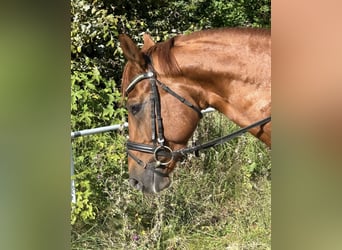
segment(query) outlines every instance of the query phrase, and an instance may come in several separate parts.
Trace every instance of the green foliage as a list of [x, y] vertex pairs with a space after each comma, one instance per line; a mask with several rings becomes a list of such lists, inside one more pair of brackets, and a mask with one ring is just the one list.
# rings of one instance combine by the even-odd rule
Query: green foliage
[[[71, 216], [73, 249], [220, 249], [227, 248], [248, 249], [268, 249], [270, 244], [270, 158], [268, 150], [258, 141], [249, 135], [243, 136], [227, 144], [208, 151], [197, 158], [190, 157], [180, 164], [175, 173], [172, 187], [156, 196], [146, 196], [132, 189], [127, 182], [128, 177], [125, 147], [125, 130], [76, 138], [72, 141], [77, 201], [72, 207]], [[120, 87], [123, 66], [125, 62], [118, 41], [118, 34], [127, 33], [141, 46], [143, 32], [149, 32], [156, 42], [164, 40], [176, 35], [214, 27], [237, 26], [270, 27], [270, 0], [255, 1], [245, 0], [224, 1], [220, 0], [183, 0], [179, 1], [141, 0], [126, 1], [116, 0], [71, 0], [71, 130], [73, 131], [115, 124], [120, 124], [126, 121], [126, 111], [122, 106]], [[206, 141], [237, 129], [237, 127], [218, 114], [210, 114], [202, 121], [192, 140]]]
[[254, 1], [248, 0], [226, 1], [216, 0], [212, 0], [211, 4], [207, 10], [210, 13], [212, 13], [212, 17], [211, 19], [213, 27], [232, 26], [230, 27], [239, 26], [264, 27], [270, 27], [270, 16], [271, 2], [270, 0]]
[[125, 138], [120, 132], [117, 134], [103, 134], [77, 138], [73, 140], [73, 147], [75, 170], [76, 196], [77, 200], [76, 204], [72, 204], [72, 223], [78, 225], [85, 223], [89, 223], [96, 218], [100, 220], [106, 215], [102, 213], [108, 208], [112, 198], [109, 196], [108, 191], [116, 188], [120, 189], [120, 184], [127, 179], [127, 172], [125, 160], [124, 142]]
[[94, 68], [88, 72], [73, 71], [71, 78], [71, 113], [74, 119], [72, 119], [72, 129], [80, 129], [107, 125], [110, 123], [121, 123], [124, 119], [125, 109], [121, 107], [121, 103], [122, 103], [120, 91], [117, 89], [113, 80], [106, 80], [101, 76], [98, 68]]
[[[77, 203], [72, 205], [72, 223], [74, 224], [78, 221], [88, 222], [95, 219], [109, 204], [108, 196], [106, 193], [107, 187], [110, 183], [108, 178], [115, 176], [118, 172], [122, 173], [125, 159], [124, 142], [124, 136], [121, 132], [113, 134], [104, 134], [78, 138], [74, 139], [72, 143], [74, 156], [75, 172], [75, 180], [77, 192]], [[125, 121], [126, 110], [121, 106], [122, 98], [114, 80], [110, 79], [105, 79], [97, 66], [90, 63], [90, 59], [86, 57], [89, 63], [87, 63], [88, 71], [83, 71], [78, 62], [72, 60], [71, 91], [71, 129], [74, 131], [88, 128], [97, 127], [113, 124], [119, 124]]]
[[82, 180], [84, 181], [76, 182], [75, 189], [77, 190], [76, 194], [77, 198], [76, 205], [72, 204], [73, 208], [73, 210], [71, 216], [71, 224], [75, 223], [78, 217], [79, 217], [84, 221], [95, 219], [95, 214], [93, 211], [93, 207], [89, 200], [89, 196], [91, 195], [91, 190], [89, 180]]

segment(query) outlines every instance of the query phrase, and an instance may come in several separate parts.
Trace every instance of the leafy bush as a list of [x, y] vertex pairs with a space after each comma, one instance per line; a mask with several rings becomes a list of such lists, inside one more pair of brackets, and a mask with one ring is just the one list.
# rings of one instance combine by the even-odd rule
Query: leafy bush
[[216, 0], [212, 0], [210, 5], [207, 10], [212, 16], [211, 20], [213, 27], [232, 26], [230, 27], [239, 26], [264, 27], [270, 27], [270, 12], [271, 4], [270, 0], [254, 1], [248, 0], [226, 1]]
[[[73, 152], [75, 156], [76, 175], [74, 176], [77, 190], [77, 203], [73, 205], [72, 222], [74, 223], [78, 218], [84, 221], [90, 219], [94, 219], [96, 214], [108, 205], [107, 198], [105, 194], [107, 179], [122, 171], [123, 162], [125, 158], [124, 149], [124, 135], [119, 133], [113, 135], [109, 134], [95, 135], [87, 137], [81, 137], [73, 140]], [[121, 96], [113, 81], [104, 81], [96, 67], [90, 72], [84, 72], [74, 71], [71, 80], [72, 93], [71, 96], [71, 111], [72, 117], [71, 121], [72, 129], [76, 130], [113, 124], [123, 123], [126, 112], [119, 104], [122, 100]]]

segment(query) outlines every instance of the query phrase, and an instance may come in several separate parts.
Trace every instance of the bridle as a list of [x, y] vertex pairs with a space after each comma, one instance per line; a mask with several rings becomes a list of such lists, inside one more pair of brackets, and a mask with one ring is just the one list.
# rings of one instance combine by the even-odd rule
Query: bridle
[[190, 108], [197, 112], [200, 118], [202, 117], [201, 109], [191, 103], [181, 96], [176, 93], [167, 86], [158, 80], [156, 76], [155, 72], [151, 64], [150, 64], [148, 72], [141, 74], [134, 78], [128, 86], [125, 91], [126, 97], [130, 93], [139, 82], [146, 79], [150, 79], [151, 92], [150, 97], [151, 111], [151, 115], [152, 141], [153, 145], [138, 143], [128, 140], [126, 144], [127, 148], [128, 155], [141, 166], [145, 168], [149, 165], [144, 162], [130, 152], [135, 151], [152, 154], [154, 158], [155, 162], [154, 161], [155, 168], [161, 168], [166, 167], [176, 156], [181, 156], [181, 154], [174, 151], [169, 147], [165, 143], [164, 130], [161, 112], [160, 94], [157, 85], [161, 87], [165, 91], [173, 96]]
[[[263, 119], [230, 134], [208, 142], [203, 144], [185, 148], [174, 151], [166, 145], [164, 134], [163, 121], [162, 122], [160, 96], [157, 85], [165, 91], [196, 112], [197, 112], [200, 118], [203, 116], [200, 108], [194, 105], [168, 87], [157, 79], [155, 71], [150, 60], [149, 61], [149, 69], [147, 72], [140, 74], [133, 79], [125, 90], [126, 97], [134, 89], [137, 84], [146, 79], [150, 79], [151, 91], [150, 95], [151, 113], [152, 141], [153, 145], [138, 143], [128, 140], [126, 144], [128, 156], [130, 156], [136, 163], [144, 168], [148, 168], [160, 175], [167, 176], [167, 175], [156, 170], [156, 168], [166, 168], [171, 161], [175, 159], [180, 159], [193, 152], [197, 155], [199, 150], [202, 150], [222, 144], [246, 132], [254, 127], [262, 126], [271, 121], [271, 116]], [[143, 153], [152, 154], [154, 159], [154, 162], [145, 163], [130, 151], [138, 151]]]

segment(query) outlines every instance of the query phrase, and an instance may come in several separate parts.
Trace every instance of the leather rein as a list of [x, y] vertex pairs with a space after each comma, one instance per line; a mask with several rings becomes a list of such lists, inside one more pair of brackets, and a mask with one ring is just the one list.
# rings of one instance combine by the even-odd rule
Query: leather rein
[[[195, 153], [197, 156], [199, 150], [204, 150], [227, 142], [243, 134], [252, 128], [264, 125], [271, 121], [271, 117], [265, 118], [225, 136], [210, 141], [202, 144], [173, 151], [172, 149], [165, 144], [164, 130], [161, 113], [160, 94], [157, 85], [190, 108], [197, 112], [200, 118], [203, 116], [200, 108], [194, 105], [176, 93], [171, 89], [157, 79], [156, 74], [151, 64], [148, 72], [140, 74], [133, 79], [125, 90], [126, 97], [130, 93], [139, 82], [146, 79], [150, 79], [151, 91], [150, 99], [151, 109], [152, 141], [153, 145], [138, 143], [128, 140], [126, 144], [128, 155], [139, 165], [145, 168], [151, 166], [153, 171], [159, 174], [165, 175], [159, 171], [155, 171], [156, 168], [165, 168], [173, 159], [180, 159], [191, 153]], [[137, 151], [154, 155], [153, 156], [155, 161], [154, 163], [146, 163], [133, 154], [131, 151]]]

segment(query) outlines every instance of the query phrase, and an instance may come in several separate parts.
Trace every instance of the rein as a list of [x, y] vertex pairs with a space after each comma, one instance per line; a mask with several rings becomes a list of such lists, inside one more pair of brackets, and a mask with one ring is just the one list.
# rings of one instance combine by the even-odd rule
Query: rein
[[[151, 91], [151, 95], [150, 99], [151, 105], [151, 112], [152, 138], [153, 145], [138, 143], [128, 140], [126, 144], [128, 155], [142, 167], [151, 169], [153, 171], [158, 174], [168, 176], [154, 169], [159, 168], [164, 168], [174, 159], [183, 158], [188, 154], [194, 152], [197, 156], [199, 150], [204, 150], [227, 142], [241, 135], [254, 127], [262, 126], [271, 121], [271, 117], [267, 117], [248, 126], [240, 129], [230, 134], [193, 147], [189, 147], [174, 151], [163, 143], [165, 143], [163, 124], [161, 114], [160, 96], [157, 85], [161, 87], [165, 91], [170, 94], [190, 108], [197, 112], [200, 118], [203, 116], [200, 108], [194, 105], [176, 93], [167, 86], [158, 80], [151, 64], [148, 72], [141, 74], [134, 78], [128, 86], [125, 92], [126, 96], [130, 93], [139, 82], [146, 79], [150, 79]], [[145, 163], [129, 151], [136, 151], [153, 155], [155, 162], [153, 163]]]
[[266, 117], [268, 118], [263, 119], [252, 124], [246, 127], [240, 129], [232, 133], [214, 140], [209, 141], [209, 142], [198, 145], [191, 147], [186, 148], [175, 151], [173, 152], [175, 153], [179, 153], [185, 156], [186, 154], [194, 152], [197, 154], [199, 150], [203, 150], [223, 144], [243, 134], [249, 130], [255, 127], [264, 125], [269, 122], [271, 121], [271, 117]]

